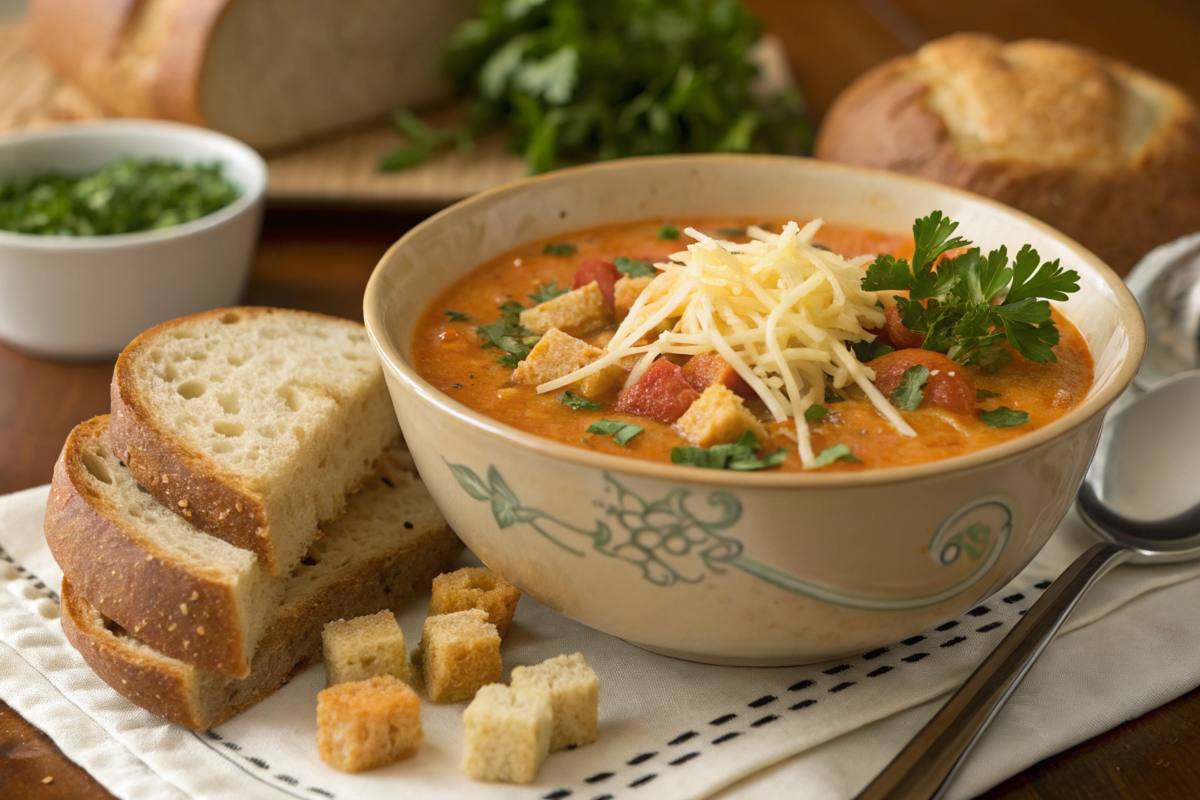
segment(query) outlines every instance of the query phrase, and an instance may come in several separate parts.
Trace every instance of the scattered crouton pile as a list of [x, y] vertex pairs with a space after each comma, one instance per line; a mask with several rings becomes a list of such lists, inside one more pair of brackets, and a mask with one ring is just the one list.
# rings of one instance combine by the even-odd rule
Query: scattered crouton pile
[[501, 641], [509, 630], [521, 592], [487, 568], [466, 568], [435, 577], [430, 608], [413, 661], [416, 674], [410, 670], [403, 633], [391, 611], [327, 624], [322, 635], [328, 687], [318, 695], [318, 752], [323, 761], [343, 771], [356, 772], [384, 766], [416, 753], [423, 738], [418, 691], [410, 684], [423, 684], [428, 699], [441, 704], [473, 700], [464, 713], [464, 774], [478, 780], [531, 783], [547, 754], [597, 740], [599, 680], [580, 654], [562, 655], [533, 666], [516, 666], [509, 686], [502, 685]]

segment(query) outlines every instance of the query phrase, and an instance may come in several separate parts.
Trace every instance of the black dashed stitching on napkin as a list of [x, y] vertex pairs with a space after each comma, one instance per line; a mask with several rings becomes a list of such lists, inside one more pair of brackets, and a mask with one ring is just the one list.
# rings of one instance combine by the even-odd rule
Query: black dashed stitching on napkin
[[804, 709], [816, 704], [818, 700], [812, 699], [805, 699], [789, 707], [789, 710], [795, 711]]
[[912, 646], [923, 641], [927, 638], [922, 635], [918, 635], [907, 638], [901, 641], [901, 644], [908, 646]]
[[288, 775], [280, 774], [273, 777], [282, 782], [293, 786], [298, 784], [299, 782], [297, 779]]
[[800, 691], [814, 685], [814, 681], [806, 679], [798, 682], [788, 687], [788, 691]]
[[644, 785], [652, 781], [658, 776], [655, 772], [641, 777], [629, 784], [629, 788], [636, 788]]
[[669, 765], [674, 766], [679, 766], [701, 755], [700, 751], [692, 751], [668, 762]]
[[246, 760], [253, 765], [262, 769], [269, 769], [268, 765], [265, 761], [260, 758], [254, 757], [246, 757]]
[[725, 734], [712, 741], [712, 745], [718, 745], [737, 737], [741, 735], [741, 732], [733, 731]]
[[886, 665], [878, 668], [868, 673], [867, 672], [867, 677], [877, 677], [882, 675], [895, 669], [891, 666], [886, 666]]
[[852, 681], [850, 682], [844, 682], [836, 685], [828, 690], [829, 693], [837, 693], [857, 684]]
[[310, 792], [331, 798], [336, 797], [333, 793], [327, 790], [316, 787], [309, 787], [306, 789]]
[[986, 633], [997, 628], [1002, 626], [1004, 624], [1000, 621], [994, 621], [976, 629], [976, 633]]
[[901, 660], [907, 663], [915, 663], [920, 661], [929, 656], [929, 653], [923, 652], [919, 652], [903, 658]]
[[232, 742], [226, 741], [222, 741], [222, 745], [236, 752], [240, 751], [242, 748], [238, 745]]
[[835, 675], [851, 668], [849, 664], [841, 664], [825, 670], [824, 669], [823, 674], [828, 675]]
[[1052, 582], [1048, 580], [1045, 580], [1034, 585], [1034, 589], [1043, 590], [1048, 589]]
[[715, 726], [720, 726], [736, 718], [737, 714], [730, 713], [716, 718], [710, 721], [709, 724]]
[[600, 795], [592, 799], [594, 800], [613, 800], [613, 796], [610, 794], [603, 794], [605, 795]]
[[47, 597], [57, 604], [60, 602], [59, 595], [53, 590], [48, 588], [44, 582], [39, 579], [37, 575], [31, 572], [21, 564], [17, 562], [2, 548], [0, 548], [0, 559], [12, 565], [20, 576], [46, 597]]
[[935, 631], [942, 632], [948, 631], [956, 627], [960, 623], [956, 620], [951, 620], [943, 624], [934, 628]]
[[942, 643], [939, 647], [945, 648], [952, 647], [967, 640], [967, 637], [961, 635], [952, 638]]
[[973, 617], [978, 617], [990, 613], [991, 609], [985, 606], [978, 606], [966, 612], [967, 615]]
[[757, 709], [769, 704], [777, 700], [777, 697], [770, 695], [766, 695], [755, 700], [749, 703], [748, 707]]
[[1013, 604], [1019, 602], [1024, 599], [1025, 595], [1021, 593], [1017, 593], [1003, 598], [1003, 602], [1007, 604]]
[[889, 652], [889, 648], [885, 647], [881, 647], [863, 654], [862, 658], [865, 660], [872, 660], [881, 656]]
[[585, 779], [585, 782], [589, 784], [599, 783], [613, 777], [614, 773], [610, 772], [602, 772], [593, 775]]
[[222, 737], [214, 731], [210, 730], [206, 730], [202, 732], [210, 739], [216, 741], [221, 741]]
[[639, 754], [626, 762], [627, 765], [634, 766], [645, 762], [657, 755], [657, 751], [653, 751]]
[[680, 735], [668, 742], [669, 745], [674, 746], [684, 743], [694, 738], [700, 734], [694, 731], [689, 731]]
[[757, 728], [770, 723], [779, 719], [779, 717], [775, 715], [768, 715], [751, 723], [751, 728]]
[[572, 790], [564, 788], [560, 788], [543, 796], [543, 800], [560, 800], [569, 796], [573, 793]]

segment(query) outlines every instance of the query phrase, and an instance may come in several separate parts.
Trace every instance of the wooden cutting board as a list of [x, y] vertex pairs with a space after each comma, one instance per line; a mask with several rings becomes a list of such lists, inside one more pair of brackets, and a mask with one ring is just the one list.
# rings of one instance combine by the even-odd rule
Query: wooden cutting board
[[[378, 124], [336, 138], [269, 156], [268, 201], [279, 204], [326, 206], [373, 206], [418, 211], [440, 208], [478, 192], [526, 175], [523, 161], [506, 150], [502, 136], [492, 136], [478, 143], [470, 153], [447, 150], [419, 167], [396, 173], [379, 173], [375, 166], [382, 155], [406, 141], [388, 125]], [[0, 23], [0, 132], [23, 130], [73, 120], [99, 119], [108, 115], [82, 92], [63, 82], [36, 56], [25, 23]], [[782, 44], [772, 37], [766, 37], [756, 56], [763, 68], [762, 82], [771, 87], [790, 86], [793, 81]], [[438, 124], [436, 115], [429, 121]]]

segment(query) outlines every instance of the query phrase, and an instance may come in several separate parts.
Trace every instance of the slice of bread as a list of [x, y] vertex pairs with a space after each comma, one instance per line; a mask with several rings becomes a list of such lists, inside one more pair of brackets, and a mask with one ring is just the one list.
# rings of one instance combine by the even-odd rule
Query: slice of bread
[[438, 78], [437, 62], [443, 45], [458, 23], [477, 10], [472, 0], [90, 0], [34, 0], [29, 5], [33, 39], [40, 53], [60, 75], [76, 84], [109, 111], [121, 116], [154, 117], [216, 128], [261, 149], [275, 150], [445, 97], [449, 86]]
[[265, 308], [232, 308], [193, 315], [162, 324], [138, 336], [118, 359], [111, 389], [113, 450], [152, 496], [196, 526], [236, 546], [254, 552], [271, 575], [290, 570], [306, 552], [320, 525], [340, 515], [348, 495], [369, 475], [377, 455], [400, 434], [381, 371], [362, 325], [313, 313]]
[[[252, 554], [199, 531], [155, 501], [116, 457], [108, 443], [108, 416], [83, 422], [70, 434], [56, 468], [44, 525], [47, 545], [78, 593], [141, 641], [166, 654], [201, 668], [241, 679], [249, 674], [254, 649], [276, 612], [293, 574], [270, 577]], [[323, 538], [314, 544], [304, 564], [321, 552], [347, 562], [358, 549], [371, 553], [386, 548], [399, 530], [444, 528], [444, 520], [419, 480], [397, 466], [390, 450], [380, 460], [375, 474], [350, 500], [345, 514], [323, 528]]]
[[[273, 693], [298, 669], [321, 660], [323, 626], [330, 621], [373, 613], [383, 608], [397, 609], [418, 592], [426, 590], [434, 576], [447, 569], [462, 546], [446, 525], [421, 523], [409, 529], [399, 522], [388, 537], [371, 537], [356, 520], [357, 501], [347, 513], [350, 523], [339, 530], [329, 529], [288, 581], [282, 604], [258, 645], [248, 677], [236, 679], [192, 666], [143, 644], [89, 603], [67, 577], [62, 585], [61, 622], [66, 637], [102, 679], [132, 702], [174, 723], [193, 729], [212, 728]], [[404, 488], [393, 478], [400, 493], [425, 492], [419, 480]]]

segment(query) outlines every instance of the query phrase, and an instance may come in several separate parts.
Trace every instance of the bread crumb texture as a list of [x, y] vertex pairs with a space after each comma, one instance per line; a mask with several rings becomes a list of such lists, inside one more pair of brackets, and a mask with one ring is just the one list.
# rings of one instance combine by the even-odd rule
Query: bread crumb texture
[[491, 684], [481, 688], [463, 715], [464, 736], [463, 773], [472, 779], [527, 784], [532, 782], [549, 751], [552, 728], [552, 713], [549, 693], [541, 689], [521, 691], [499, 684]]
[[553, 328], [574, 337], [582, 337], [606, 327], [612, 322], [613, 316], [605, 301], [597, 282], [593, 281], [585, 286], [566, 293], [521, 312], [520, 324], [535, 334], [544, 335]]
[[327, 686], [366, 680], [373, 677], [388, 675], [408, 683], [409, 677], [406, 646], [403, 633], [391, 610], [386, 609], [376, 614], [326, 623], [322, 635], [324, 659], [327, 673]]
[[489, 622], [487, 611], [472, 609], [427, 618], [424, 625], [421, 645], [422, 669], [425, 686], [430, 700], [441, 703], [454, 703], [473, 698], [480, 687], [501, 680], [502, 668], [500, 652], [501, 639], [495, 626]]
[[550, 699], [552, 716], [551, 752], [595, 742], [598, 738], [599, 679], [580, 653], [561, 655], [547, 660], [537, 665], [516, 667], [512, 673], [511, 689], [522, 692], [544, 691]]
[[348, 772], [357, 772], [384, 766], [415, 753], [423, 739], [420, 717], [420, 703], [417, 694], [404, 682], [391, 676], [377, 676], [367, 680], [340, 684], [319, 692], [317, 713], [318, 723], [317, 745], [320, 758], [333, 767]]
[[675, 423], [676, 429], [695, 447], [707, 448], [717, 445], [736, 442], [748, 430], [761, 442], [766, 442], [767, 436], [765, 428], [744, 405], [742, 398], [720, 383], [714, 383], [706, 388], [700, 396]]
[[432, 596], [429, 613], [430, 617], [478, 608], [487, 613], [488, 621], [494, 625], [501, 639], [505, 636], [511, 623], [522, 592], [487, 567], [479, 568], [464, 568], [437, 576], [432, 583]]

